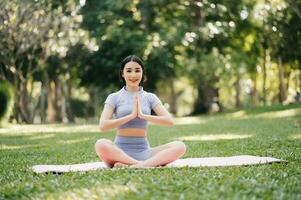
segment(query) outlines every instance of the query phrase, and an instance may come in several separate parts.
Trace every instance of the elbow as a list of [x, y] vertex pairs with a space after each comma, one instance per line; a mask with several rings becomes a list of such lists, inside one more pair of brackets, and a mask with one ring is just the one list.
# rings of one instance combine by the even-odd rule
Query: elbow
[[99, 127], [99, 131], [102, 132], [106, 131], [105, 130], [103, 127]]
[[174, 124], [173, 120], [172, 122], [171, 120], [168, 125], [169, 126], [173, 126]]
[[100, 133], [101, 132], [105, 132], [107, 130], [104, 125], [102, 121], [100, 121], [99, 126]]
[[172, 116], [170, 116], [168, 121], [167, 126], [173, 126], [174, 124], [174, 122]]
[[99, 128], [100, 132], [105, 132], [109, 130], [109, 129], [105, 127], [101, 127], [101, 125]]

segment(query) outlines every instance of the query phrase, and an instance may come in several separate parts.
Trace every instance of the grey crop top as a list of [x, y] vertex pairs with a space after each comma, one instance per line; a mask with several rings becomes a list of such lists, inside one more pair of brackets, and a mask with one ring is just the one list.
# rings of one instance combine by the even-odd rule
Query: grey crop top
[[[132, 111], [133, 107], [133, 103], [135, 95], [138, 94], [139, 98], [140, 98], [141, 106], [142, 113], [150, 115], [151, 113], [151, 109], [154, 109], [157, 105], [161, 103], [161, 102], [158, 97], [154, 94], [143, 90], [143, 86], [142, 88], [141, 85], [138, 92], [133, 92], [127, 91], [125, 87], [124, 87], [120, 90], [117, 92], [110, 94], [107, 98], [104, 104], [108, 104], [113, 107], [114, 111], [114, 115], [117, 119], [125, 116], [130, 114]], [[133, 128], [139, 128], [146, 129], [147, 127], [147, 121], [143, 119], [136, 117], [136, 118], [118, 127], [118, 129]]]

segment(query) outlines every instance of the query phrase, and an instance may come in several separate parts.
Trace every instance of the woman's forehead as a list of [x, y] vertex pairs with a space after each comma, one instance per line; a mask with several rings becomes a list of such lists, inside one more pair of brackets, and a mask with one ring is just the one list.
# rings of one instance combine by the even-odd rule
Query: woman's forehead
[[136, 62], [131, 61], [127, 63], [126, 62], [125, 68], [128, 68], [126, 69], [130, 68], [133, 69], [131, 68], [136, 69], [137, 68], [142, 69], [142, 67]]

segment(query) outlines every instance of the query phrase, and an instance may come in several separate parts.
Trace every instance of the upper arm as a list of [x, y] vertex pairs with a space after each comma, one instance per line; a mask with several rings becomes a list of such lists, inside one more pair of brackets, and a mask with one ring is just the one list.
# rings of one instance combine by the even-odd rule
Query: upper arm
[[149, 98], [148, 96], [149, 100], [151, 109], [154, 110], [155, 113], [159, 116], [171, 116], [170, 114], [163, 105], [161, 101], [155, 94], [151, 93], [149, 93]]
[[104, 108], [101, 115], [100, 120], [107, 120], [112, 118], [114, 112], [114, 108], [109, 104], [105, 104]]
[[167, 110], [162, 104], [163, 103], [160, 103], [156, 105], [153, 109], [155, 113], [159, 116], [166, 116], [171, 117], [171, 115]]
[[112, 93], [114, 94], [110, 94], [107, 98], [104, 103], [104, 108], [101, 115], [100, 120], [107, 120], [112, 118], [114, 111], [116, 107], [116, 94]]

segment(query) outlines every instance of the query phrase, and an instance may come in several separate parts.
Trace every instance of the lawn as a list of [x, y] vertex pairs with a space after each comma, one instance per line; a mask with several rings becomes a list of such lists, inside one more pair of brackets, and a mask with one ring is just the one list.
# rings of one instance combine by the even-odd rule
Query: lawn
[[221, 114], [182, 118], [175, 119], [176, 125], [171, 128], [150, 125], [148, 135], [151, 146], [162, 144], [174, 140], [183, 140], [188, 148], [184, 157], [207, 157], [245, 155], [269, 156], [287, 160], [287, 163], [237, 167], [167, 168], [102, 170], [79, 173], [68, 173], [59, 175], [47, 174], [34, 174], [29, 167], [36, 164], [68, 164], [99, 161], [94, 151], [94, 144], [98, 138], [114, 139], [114, 131], [103, 133], [98, 132], [97, 124], [79, 125], [15, 125], [0, 129], [0, 180], [1, 184], [0, 193], [0, 199], [156, 199], [278, 199], [301, 199], [301, 105], [290, 105], [288, 106], [275, 106], [242, 110]]

